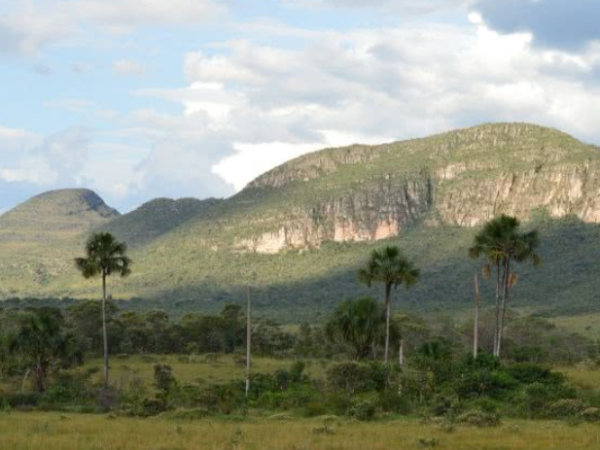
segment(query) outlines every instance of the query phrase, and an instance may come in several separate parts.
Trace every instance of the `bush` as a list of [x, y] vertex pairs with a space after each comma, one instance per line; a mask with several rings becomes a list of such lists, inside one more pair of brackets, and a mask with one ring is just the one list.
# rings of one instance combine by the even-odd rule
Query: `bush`
[[375, 416], [376, 408], [376, 404], [374, 401], [367, 399], [359, 399], [350, 407], [349, 411], [349, 415], [361, 421], [366, 421], [371, 420]]
[[345, 362], [336, 364], [329, 368], [327, 372], [327, 379], [330, 386], [334, 389], [343, 391], [351, 395], [358, 393], [372, 391], [384, 391], [392, 375], [387, 367], [379, 363], [365, 364], [354, 362]]
[[387, 413], [408, 414], [412, 412], [411, 404], [407, 396], [400, 395], [397, 391], [389, 391], [380, 393], [379, 398], [379, 403], [383, 411]]
[[549, 409], [551, 417], [559, 419], [576, 417], [581, 415], [585, 409], [582, 401], [578, 399], [562, 399], [555, 402], [551, 405]]
[[431, 402], [431, 413], [435, 416], [444, 416], [449, 414], [454, 411], [458, 400], [455, 395], [446, 393], [441, 393], [434, 396]]
[[485, 368], [473, 368], [475, 369], [464, 373], [454, 381], [454, 388], [457, 394], [461, 399], [465, 399], [482, 396], [488, 396], [498, 398], [510, 391], [518, 387], [518, 382], [507, 373], [501, 370], [497, 370], [491, 371]]
[[56, 404], [77, 403], [86, 402], [94, 398], [90, 394], [91, 389], [87, 384], [85, 378], [76, 376], [72, 374], [64, 373], [58, 376], [55, 382], [42, 396], [42, 403], [47, 404]]
[[306, 417], [316, 417], [325, 415], [327, 412], [327, 408], [323, 403], [318, 400], [314, 400], [304, 405], [303, 415]]
[[551, 370], [535, 364], [527, 363], [519, 363], [507, 367], [506, 370], [510, 376], [521, 383], [526, 384], [540, 383], [544, 384], [559, 385], [561, 386], [565, 384], [566, 379], [564, 375], [560, 373], [551, 371]]
[[589, 422], [595, 422], [600, 421], [600, 409], [595, 407], [588, 407], [583, 410], [581, 414], [581, 417], [585, 420]]
[[482, 410], [478, 409], [474, 409], [466, 412], [460, 415], [456, 420], [460, 423], [480, 427], [493, 427], [498, 426], [500, 422], [500, 418], [498, 413], [494, 412], [486, 412]]

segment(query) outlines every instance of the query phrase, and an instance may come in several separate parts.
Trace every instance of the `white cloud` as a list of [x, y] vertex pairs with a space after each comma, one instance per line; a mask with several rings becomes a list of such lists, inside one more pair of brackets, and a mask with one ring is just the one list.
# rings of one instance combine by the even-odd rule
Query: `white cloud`
[[196, 25], [200, 22], [205, 21], [225, 12], [226, 8], [222, 4], [209, 0], [170, 0], [166, 1], [148, 0], [73, 0], [62, 2], [63, 8], [73, 11], [84, 20], [110, 27], [128, 27], [144, 25], [156, 26], [175, 25]]
[[238, 191], [242, 189], [250, 182], [267, 171], [296, 157], [328, 147], [348, 145], [359, 143], [365, 144], [386, 142], [391, 140], [390, 138], [378, 137], [378, 138], [355, 135], [341, 132], [324, 130], [322, 134], [324, 139], [318, 142], [299, 144], [294, 144], [283, 142], [272, 142], [256, 144], [237, 142], [232, 145], [236, 153], [225, 158], [212, 167], [212, 171], [234, 187]]
[[126, 76], [131, 76], [138, 77], [146, 75], [146, 70], [144, 66], [138, 61], [127, 59], [121, 59], [119, 60], [113, 61], [112, 66], [114, 72], [119, 75]]
[[227, 10], [223, 4], [212, 0], [170, 0], [166, 1], [148, 0], [13, 0], [4, 13], [0, 13], [0, 53], [21, 53], [35, 55], [43, 46], [63, 41], [74, 35], [89, 31], [96, 32], [101, 31], [117, 34], [128, 33], [141, 26], [161, 27], [170, 26], [186, 26], [193, 27], [224, 14]]
[[353, 8], [372, 9], [386, 11], [390, 11], [403, 14], [425, 14], [450, 9], [455, 9], [469, 3], [474, 0], [288, 0], [288, 4], [313, 7]]
[[77, 182], [81, 168], [87, 160], [89, 147], [89, 137], [86, 130], [79, 128], [71, 128], [51, 136], [38, 143], [36, 139], [30, 139], [28, 144], [35, 144], [31, 147], [24, 142], [18, 151], [14, 151], [5, 156], [0, 164], [0, 179], [9, 182], [26, 182], [41, 186], [52, 186], [62, 182], [71, 183]]
[[36, 135], [25, 130], [6, 127], [0, 125], [0, 155], [5, 159], [10, 155], [15, 153], [16, 151], [28, 148], [41, 142], [40, 138]]
[[90, 109], [94, 107], [95, 103], [87, 100], [74, 98], [63, 98], [44, 102], [43, 105], [44, 107], [58, 109], [63, 109], [72, 112], [80, 113]]
[[[487, 28], [474, 14], [469, 26], [418, 24], [386, 29], [367, 29], [327, 34], [327, 41], [316, 35], [300, 49], [261, 45], [247, 41], [231, 41], [210, 55], [203, 52], [189, 53], [184, 60], [184, 72], [190, 84], [188, 88], [151, 90], [143, 93], [181, 103], [184, 113], [182, 117], [171, 117], [171, 130], [183, 122], [205, 136], [195, 136], [195, 142], [218, 139], [229, 153], [213, 164], [211, 171], [238, 189], [253, 177], [293, 156], [325, 146], [350, 143], [344, 136], [358, 135], [362, 142], [416, 137], [488, 121], [530, 121], [561, 128], [587, 139], [600, 139], [600, 116], [589, 111], [597, 111], [600, 103], [599, 84], [585, 85], [579, 79], [599, 68], [600, 49], [592, 49], [580, 54], [541, 50], [533, 47], [530, 33], [501, 35]], [[187, 170], [183, 163], [178, 170]]]

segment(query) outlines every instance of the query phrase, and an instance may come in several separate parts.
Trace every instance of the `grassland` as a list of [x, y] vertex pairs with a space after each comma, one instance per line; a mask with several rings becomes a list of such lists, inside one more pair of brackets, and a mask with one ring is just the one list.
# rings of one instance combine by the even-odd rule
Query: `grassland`
[[334, 421], [325, 428], [323, 419], [304, 419], [291, 422], [272, 419], [181, 421], [162, 418], [144, 419], [115, 418], [97, 415], [68, 415], [49, 413], [11, 413], [0, 415], [0, 448], [8, 450], [195, 450], [226, 450], [230, 449], [265, 450], [386, 450], [394, 449], [415, 450], [430, 448], [453, 450], [586, 450], [600, 448], [600, 426], [587, 424], [574, 426], [559, 422], [535, 422], [507, 421], [495, 428], [458, 427], [451, 433], [433, 424], [423, 424], [414, 419], [385, 420], [373, 423], [359, 423], [351, 421]]
[[[218, 382], [245, 378], [245, 364], [237, 363], [232, 355], [224, 355], [216, 361], [203, 355], [197, 356], [158, 355], [140, 356], [134, 356], [120, 357], [116, 356], [111, 359], [111, 377], [116, 386], [124, 384], [133, 377], [139, 378], [149, 385], [153, 380], [154, 364], [167, 364], [172, 367], [175, 378], [182, 382]], [[278, 369], [289, 368], [294, 360], [256, 357], [253, 360], [253, 370], [260, 373], [273, 373]], [[307, 361], [305, 373], [313, 378], [322, 378], [325, 369], [329, 363], [328, 361]], [[101, 369], [101, 359], [93, 359], [78, 370], [84, 371], [94, 368]], [[100, 372], [98, 371], [98, 382], [100, 379]]]

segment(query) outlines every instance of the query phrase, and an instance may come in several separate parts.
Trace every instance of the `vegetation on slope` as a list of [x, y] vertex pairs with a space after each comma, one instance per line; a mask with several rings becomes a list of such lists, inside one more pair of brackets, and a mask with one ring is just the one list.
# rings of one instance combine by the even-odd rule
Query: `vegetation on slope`
[[[423, 282], [408, 294], [401, 293], [401, 302], [412, 310], [441, 311], [470, 305], [472, 294], [471, 280], [478, 263], [469, 260], [466, 252], [477, 229], [466, 227], [474, 217], [486, 220], [493, 211], [524, 213], [543, 234], [542, 256], [545, 269], [534, 272], [525, 267], [513, 303], [562, 316], [595, 309], [594, 297], [600, 286], [593, 274], [600, 270], [599, 227], [568, 216], [582, 211], [599, 178], [594, 176], [600, 152], [559, 131], [524, 124], [500, 124], [477, 127], [426, 138], [371, 147], [361, 146], [327, 150], [302, 157], [265, 174], [236, 196], [223, 201], [157, 200], [101, 226], [130, 243], [135, 267], [134, 275], [111, 290], [116, 298], [142, 298], [181, 314], [189, 309], [218, 310], [225, 302], [242, 300], [242, 288], [248, 283], [255, 285], [257, 312], [283, 317], [290, 322], [329, 311], [336, 302], [355, 295], [366, 295], [372, 291], [355, 285], [355, 272], [370, 251], [388, 244], [398, 245], [423, 271]], [[433, 198], [422, 197], [425, 207], [412, 205], [411, 222], [402, 228], [400, 236], [381, 242], [346, 243], [323, 240], [318, 246], [285, 250], [272, 255], [249, 252], [239, 246], [240, 240], [281, 229], [282, 224], [305, 224], [307, 214], [322, 215], [329, 205], [339, 205], [339, 217], [369, 228], [375, 213], [389, 207], [386, 199], [395, 192], [404, 192], [406, 179], [421, 180]], [[20, 296], [69, 296], [97, 298], [96, 286], [79, 278], [72, 264], [88, 234], [83, 232], [76, 245], [55, 239], [29, 243], [31, 251], [8, 251], [16, 244], [12, 240], [0, 247], [0, 283], [5, 298]], [[551, 213], [537, 203], [537, 197], [554, 189], [557, 201], [551, 208], [564, 208], [564, 219], [549, 219]], [[501, 188], [515, 187], [535, 194], [534, 198], [508, 192], [505, 203], [488, 201], [499, 180]], [[570, 200], [569, 179], [583, 180], [581, 201]], [[505, 180], [526, 180], [533, 173], [535, 184], [503, 184]], [[446, 223], [439, 218], [441, 213], [457, 218], [457, 223]], [[483, 287], [483, 300], [489, 298], [491, 288], [487, 282]], [[321, 221], [326, 224], [332, 221], [324, 216]], [[594, 210], [593, 201], [585, 207]], [[1, 217], [1, 223], [13, 213]]]

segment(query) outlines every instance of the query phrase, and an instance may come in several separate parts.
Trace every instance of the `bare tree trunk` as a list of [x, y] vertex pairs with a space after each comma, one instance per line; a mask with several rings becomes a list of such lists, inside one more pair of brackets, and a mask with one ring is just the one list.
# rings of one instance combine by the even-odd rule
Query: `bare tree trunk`
[[108, 342], [107, 332], [106, 311], [106, 304], [107, 296], [106, 283], [106, 279], [107, 275], [103, 271], [102, 278], [102, 287], [103, 291], [102, 304], [102, 320], [103, 342], [103, 388], [106, 390], [109, 386], [109, 365]]
[[474, 325], [473, 348], [473, 358], [477, 359], [478, 354], [479, 336], [479, 288], [478, 277], [476, 273], [474, 280], [475, 294], [474, 317]]
[[386, 336], [385, 343], [384, 360], [386, 364], [388, 364], [389, 358], [390, 334], [391, 309], [391, 294], [392, 284], [386, 284], [386, 298], [385, 302], [386, 312]]
[[496, 356], [500, 357], [501, 352], [501, 348], [503, 337], [504, 326], [507, 304], [509, 297], [509, 291], [510, 269], [510, 260], [508, 257], [506, 263], [505, 261], [503, 294], [500, 321], [498, 332], [498, 339], [496, 352]]
[[404, 339], [401, 338], [399, 342], [399, 364], [400, 368], [403, 368], [404, 364]]
[[45, 371], [43, 366], [41, 362], [42, 361], [38, 359], [38, 361], [36, 365], [35, 374], [36, 390], [40, 393], [45, 392]]
[[25, 393], [25, 389], [26, 383], [31, 372], [31, 369], [27, 369], [27, 370], [24, 375], [22, 382], [21, 389], [21, 393]]
[[248, 284], [247, 289], [247, 325], [246, 366], [246, 378], [245, 395], [247, 399], [249, 392], [250, 386], [251, 364], [251, 339], [252, 335], [251, 324], [251, 288]]

